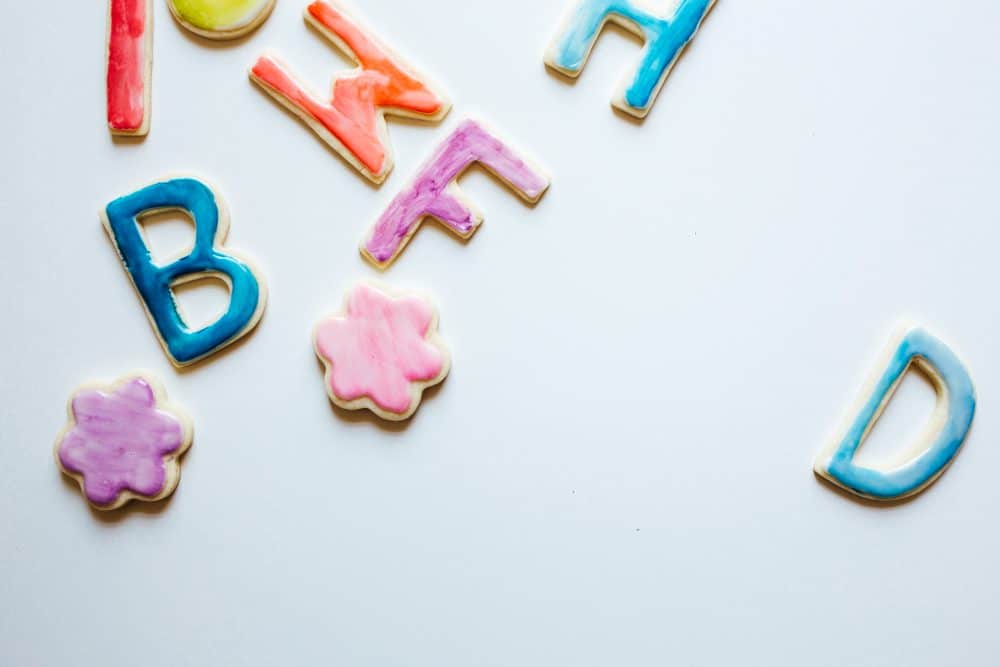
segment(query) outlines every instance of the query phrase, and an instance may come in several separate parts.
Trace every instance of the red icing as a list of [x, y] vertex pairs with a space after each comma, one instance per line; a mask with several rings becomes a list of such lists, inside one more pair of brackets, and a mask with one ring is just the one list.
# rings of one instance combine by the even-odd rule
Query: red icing
[[319, 123], [327, 130], [372, 173], [381, 175], [386, 163], [386, 150], [377, 128], [379, 107], [387, 107], [422, 115], [434, 115], [441, 110], [444, 102], [424, 84], [405, 72], [391, 56], [359, 27], [334, 7], [320, 0], [308, 5], [308, 13], [322, 28], [332, 33], [351, 50], [362, 69], [334, 80], [332, 101], [328, 104], [318, 101], [302, 88], [277, 62], [267, 57], [260, 58], [252, 69], [252, 75]]
[[136, 132], [143, 126], [145, 117], [146, 56], [147, 0], [110, 0], [109, 34], [107, 56], [107, 114], [108, 124], [111, 129], [127, 132]]

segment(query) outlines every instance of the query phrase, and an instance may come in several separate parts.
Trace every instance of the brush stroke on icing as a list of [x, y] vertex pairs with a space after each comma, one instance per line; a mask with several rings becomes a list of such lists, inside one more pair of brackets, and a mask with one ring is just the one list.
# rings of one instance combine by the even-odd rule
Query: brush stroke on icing
[[[970, 428], [975, 413], [976, 397], [971, 377], [962, 363], [946, 345], [921, 328], [911, 328], [895, 343], [887, 362], [846, 431], [831, 450], [826, 451], [817, 458], [815, 469], [817, 473], [849, 491], [865, 497], [880, 500], [895, 500], [916, 494], [936, 479], [957, 454]], [[858, 466], [854, 461], [855, 454], [895, 391], [899, 382], [911, 364], [919, 364], [927, 373], [938, 391], [938, 406], [934, 423], [928, 436], [929, 448], [887, 471]]]
[[630, 79], [616, 95], [613, 104], [621, 110], [638, 117], [646, 116], [659, 90], [685, 47], [691, 41], [716, 0], [681, 0], [671, 17], [659, 16], [642, 7], [633, 0], [580, 0], [546, 55], [546, 64], [570, 76], [577, 76], [582, 70], [604, 24], [610, 20], [639, 35], [645, 42], [640, 60]]
[[[109, 203], [103, 214], [104, 224], [171, 360], [178, 365], [188, 364], [209, 355], [247, 333], [258, 322], [266, 301], [263, 282], [248, 264], [229, 253], [218, 250], [228, 232], [228, 217], [212, 189], [195, 178], [181, 177], [155, 183]], [[190, 253], [162, 266], [154, 262], [140, 230], [139, 219], [144, 214], [171, 209], [183, 210], [194, 220], [195, 240]], [[222, 277], [230, 287], [230, 299], [226, 312], [215, 322], [199, 330], [190, 330], [178, 311], [172, 287], [207, 275]]]
[[157, 396], [149, 379], [141, 376], [130, 376], [109, 387], [84, 387], [75, 392], [70, 402], [68, 425], [56, 442], [56, 456], [60, 469], [77, 479], [87, 500], [102, 509], [118, 507], [132, 498], [155, 500], [170, 494], [176, 486], [179, 475], [178, 458], [191, 444], [191, 428], [185, 417], [174, 408], [158, 404]]
[[384, 418], [396, 420], [408, 418], [419, 405], [423, 389], [443, 380], [449, 369], [448, 356], [436, 333], [437, 317], [434, 308], [424, 299], [414, 296], [393, 297], [370, 285], [360, 284], [349, 293], [344, 314], [325, 319], [316, 326], [313, 347], [326, 368], [325, 380], [329, 397], [339, 406], [346, 409], [369, 408]]
[[396, 196], [378, 220], [361, 249], [364, 256], [379, 266], [386, 266], [400, 253], [426, 216], [434, 217], [459, 236], [468, 238], [482, 221], [482, 215], [463, 199], [454, 181], [471, 164], [478, 162], [495, 174], [527, 201], [536, 202], [549, 186], [549, 178], [528, 164], [506, 145], [479, 123], [473, 120], [466, 120], [441, 144], [407, 187]]
[[306, 8], [306, 19], [331, 41], [359, 63], [360, 68], [340, 75], [334, 80], [331, 100], [328, 104], [311, 95], [273, 56], [260, 57], [250, 71], [251, 79], [302, 118], [326, 141], [371, 180], [381, 182], [392, 166], [390, 150], [385, 139], [385, 113], [438, 121], [450, 108], [450, 104], [425, 81], [409, 69], [333, 3], [318, 0]]
[[108, 29], [106, 64], [107, 124], [113, 134], [142, 135], [148, 132], [149, 112], [149, 60], [151, 56], [152, 28], [150, 0], [109, 0]]

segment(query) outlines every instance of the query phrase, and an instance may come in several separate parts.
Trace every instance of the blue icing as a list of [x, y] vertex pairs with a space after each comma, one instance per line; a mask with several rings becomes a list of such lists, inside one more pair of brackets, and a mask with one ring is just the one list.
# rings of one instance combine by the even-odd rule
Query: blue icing
[[[946, 345], [922, 329], [912, 329], [900, 340], [879, 380], [827, 463], [819, 463], [818, 471], [847, 489], [866, 497], [889, 500], [912, 495], [934, 479], [956, 456], [972, 423], [976, 404], [975, 391], [969, 374], [960, 361]], [[904, 373], [915, 359], [919, 359], [934, 369], [943, 385], [939, 399], [946, 402], [944, 419], [928, 450], [897, 468], [886, 472], [860, 467], [852, 461], [867, 432]]]
[[[187, 178], [179, 178], [153, 184], [109, 203], [106, 209], [107, 227], [124, 265], [148, 311], [169, 355], [180, 365], [190, 363], [213, 352], [236, 339], [253, 325], [263, 298], [257, 278], [247, 265], [233, 257], [218, 251], [215, 247], [220, 215], [214, 192], [198, 180]], [[228, 309], [217, 321], [197, 331], [189, 329], [180, 315], [171, 289], [172, 285], [206, 272], [222, 274], [229, 280], [231, 294]], [[155, 264], [140, 231], [138, 219], [142, 214], [163, 209], [182, 209], [192, 217], [195, 225], [195, 243], [190, 253], [162, 267]]]
[[638, 110], [646, 110], [682, 50], [694, 36], [715, 0], [682, 0], [671, 18], [662, 18], [636, 6], [631, 0], [581, 0], [566, 32], [555, 50], [554, 64], [563, 69], [575, 73], [580, 71], [605, 21], [612, 15], [617, 15], [637, 24], [646, 39], [642, 57], [624, 96], [627, 105]]

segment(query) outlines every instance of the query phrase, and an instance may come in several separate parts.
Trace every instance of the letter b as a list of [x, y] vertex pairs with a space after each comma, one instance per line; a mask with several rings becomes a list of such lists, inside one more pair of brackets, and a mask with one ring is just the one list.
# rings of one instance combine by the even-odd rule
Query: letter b
[[[228, 234], [229, 219], [224, 204], [211, 188], [195, 178], [182, 177], [157, 182], [109, 203], [102, 215], [102, 221], [147, 312], [149, 318], [165, 350], [175, 365], [183, 366], [210, 355], [249, 332], [258, 322], [266, 303], [266, 292], [263, 282], [248, 264], [233, 255], [218, 250]], [[190, 253], [162, 266], [155, 264], [139, 227], [140, 216], [171, 209], [183, 210], [194, 220], [195, 240]], [[178, 311], [172, 287], [213, 274], [221, 278], [230, 286], [230, 300], [226, 312], [215, 322], [199, 330], [190, 330]]]

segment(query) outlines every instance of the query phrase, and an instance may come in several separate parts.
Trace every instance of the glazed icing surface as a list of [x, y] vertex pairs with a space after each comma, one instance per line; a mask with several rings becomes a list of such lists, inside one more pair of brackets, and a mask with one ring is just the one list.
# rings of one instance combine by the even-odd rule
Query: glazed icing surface
[[180, 450], [185, 443], [185, 430], [182, 422], [171, 413], [158, 408], [153, 390], [145, 379], [134, 376], [110, 391], [86, 389], [74, 394], [71, 403], [72, 425], [57, 445], [57, 455], [63, 470], [83, 476], [82, 488], [87, 499], [96, 505], [114, 504], [125, 490], [147, 498], [154, 498], [165, 490], [166, 476], [164, 457]]
[[468, 237], [481, 222], [482, 216], [458, 197], [452, 184], [455, 178], [474, 162], [479, 162], [494, 173], [527, 200], [535, 201], [544, 193], [549, 184], [548, 178], [530, 166], [499, 139], [475, 120], [466, 120], [441, 144], [407, 187], [397, 195], [377, 221], [368, 239], [362, 247], [363, 253], [380, 265], [389, 262], [398, 254], [425, 216], [432, 216], [459, 235]]
[[641, 59], [624, 92], [623, 101], [629, 108], [646, 111], [652, 103], [658, 90], [685, 46], [692, 40], [715, 0], [682, 0], [671, 17], [658, 16], [641, 7], [632, 0], [580, 0], [564, 31], [554, 44], [549, 57], [553, 65], [572, 74], [580, 73], [605, 21], [611, 16], [618, 16], [635, 25], [642, 34], [645, 40]]
[[146, 101], [146, 67], [149, 23], [147, 0], [110, 0], [107, 54], [106, 90], [107, 94], [107, 121], [111, 130], [134, 134], [142, 128], [148, 111], [145, 107]]
[[175, 13], [185, 22], [207, 31], [222, 31], [236, 29], [254, 22], [268, 7], [270, 0], [169, 0]]
[[445, 371], [446, 358], [441, 349], [427, 340], [435, 321], [434, 308], [419, 297], [393, 298], [368, 285], [359, 285], [348, 295], [346, 314], [322, 320], [315, 330], [315, 346], [317, 353], [327, 366], [327, 384], [332, 396], [345, 402], [367, 397], [383, 410], [400, 415], [409, 412], [419, 400], [419, 392], [414, 396], [414, 383], [433, 381]]
[[387, 171], [387, 149], [381, 137], [379, 124], [383, 108], [391, 107], [394, 112], [433, 117], [446, 110], [446, 102], [417, 77], [412, 74], [372, 37], [336, 7], [328, 2], [319, 1], [309, 4], [306, 17], [337, 45], [346, 49], [360, 64], [360, 69], [339, 76], [334, 80], [332, 98], [329, 104], [318, 100], [304, 89], [281, 64], [269, 56], [260, 57], [251, 70], [251, 76], [296, 109], [320, 125], [372, 174], [381, 175]]
[[[225, 227], [220, 228], [220, 210], [213, 190], [194, 178], [178, 178], [156, 183], [108, 203], [105, 213], [106, 227], [168, 353], [177, 364], [186, 364], [212, 353], [245, 333], [255, 323], [264, 298], [258, 279], [249, 266], [233, 256], [219, 251], [215, 245], [224, 239]], [[138, 220], [142, 214], [167, 209], [179, 209], [187, 212], [195, 223], [195, 243], [189, 254], [163, 266], [156, 266], [140, 231]], [[199, 330], [191, 330], [179, 314], [171, 286], [206, 274], [218, 274], [226, 279], [230, 287], [230, 301], [226, 312], [215, 322]]]
[[[822, 455], [817, 462], [817, 472], [851, 491], [870, 498], [889, 500], [912, 495], [934, 480], [956, 456], [970, 428], [976, 408], [976, 396], [970, 375], [961, 362], [945, 344], [919, 327], [910, 330], [901, 338], [867, 398], [831, 455]], [[892, 470], [884, 471], [861, 467], [854, 463], [854, 456], [874, 422], [892, 395], [902, 376], [914, 361], [927, 365], [943, 386], [939, 391], [939, 408], [942, 418], [927, 450]]]

